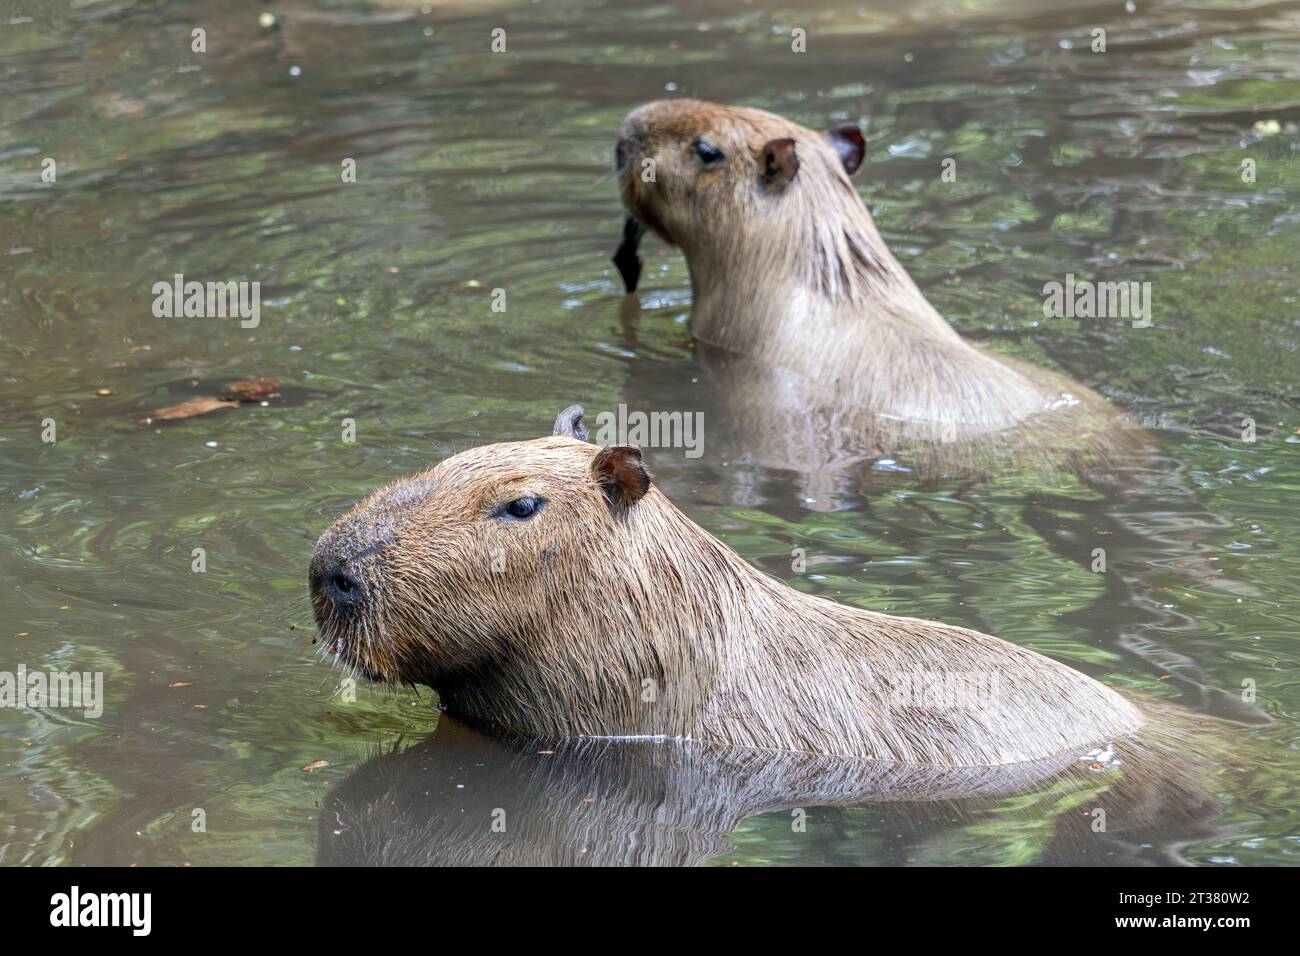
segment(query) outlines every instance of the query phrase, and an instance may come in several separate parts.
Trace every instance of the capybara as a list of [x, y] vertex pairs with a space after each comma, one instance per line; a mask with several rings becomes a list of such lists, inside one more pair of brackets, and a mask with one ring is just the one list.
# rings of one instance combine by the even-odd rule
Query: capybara
[[581, 736], [656, 736], [690, 738], [718, 744], [953, 766], [1003, 765], [1101, 749], [1144, 725], [1142, 708], [1088, 676], [1025, 648], [962, 627], [871, 612], [800, 592], [760, 572], [688, 519], [653, 484], [638, 448], [589, 444], [576, 405], [560, 413], [552, 437], [484, 446], [456, 454], [436, 467], [381, 489], [340, 518], [318, 542], [310, 566], [311, 600], [327, 649], [367, 678], [433, 687], [447, 711], [481, 724], [553, 739]]
[[960, 336], [932, 306], [883, 240], [850, 178], [865, 159], [866, 143], [856, 126], [816, 132], [769, 112], [682, 98], [652, 102], [633, 111], [622, 123], [615, 152], [623, 202], [629, 217], [616, 261], [631, 292], [640, 274], [637, 246], [644, 227], [683, 251], [692, 286], [691, 331], [758, 463], [814, 474], [814, 496], [833, 488], [827, 475], [863, 459], [902, 455], [920, 475], [986, 473], [1008, 454], [1019, 470], [1045, 466], [1084, 473], [1096, 483], [1113, 482], [1111, 471], [1125, 468], [1127, 455], [1148, 448], [1150, 438], [1091, 390], [1060, 373], [978, 347]]

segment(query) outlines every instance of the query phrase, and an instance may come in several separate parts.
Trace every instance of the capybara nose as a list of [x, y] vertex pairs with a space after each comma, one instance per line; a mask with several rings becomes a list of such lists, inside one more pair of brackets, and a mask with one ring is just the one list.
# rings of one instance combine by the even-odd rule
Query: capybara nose
[[356, 575], [344, 568], [340, 567], [329, 574], [325, 586], [327, 595], [335, 603], [341, 605], [348, 605], [356, 603], [361, 599], [363, 590], [361, 579]]
[[616, 143], [615, 156], [616, 171], [622, 172], [644, 145], [644, 126], [639, 118], [640, 108], [626, 117], [621, 123]]
[[634, 146], [632, 141], [628, 136], [621, 135], [617, 141], [615, 153], [615, 166], [617, 172], [621, 172], [626, 166], [632, 153]]
[[317, 568], [313, 568], [311, 583], [312, 589], [326, 598], [332, 605], [341, 610], [349, 609], [361, 603], [364, 599], [366, 590], [363, 578], [343, 560], [325, 561]]

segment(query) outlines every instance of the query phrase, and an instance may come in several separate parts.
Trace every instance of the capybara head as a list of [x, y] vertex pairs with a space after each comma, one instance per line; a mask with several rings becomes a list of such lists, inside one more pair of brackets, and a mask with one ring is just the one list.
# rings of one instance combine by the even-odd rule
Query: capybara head
[[842, 126], [825, 133], [815, 132], [769, 112], [687, 99], [654, 101], [631, 112], [621, 125], [615, 156], [627, 211], [667, 241], [690, 251], [715, 243], [739, 244], [745, 237], [778, 229], [800, 214], [858, 197], [848, 178], [858, 169], [865, 155], [865, 142], [856, 126]]
[[[541, 668], [565, 671], [563, 658], [616, 653], [606, 646], [611, 589], [627, 539], [626, 528], [646, 508], [672, 508], [653, 488], [638, 449], [628, 446], [598, 447], [585, 441], [581, 409], [575, 406], [561, 414], [552, 437], [491, 445], [458, 453], [432, 469], [384, 487], [356, 505], [320, 537], [311, 560], [309, 580], [313, 610], [327, 650], [369, 679], [392, 683], [427, 684], [444, 692], [464, 683]], [[567, 627], [583, 628], [580, 634], [565, 633]]]

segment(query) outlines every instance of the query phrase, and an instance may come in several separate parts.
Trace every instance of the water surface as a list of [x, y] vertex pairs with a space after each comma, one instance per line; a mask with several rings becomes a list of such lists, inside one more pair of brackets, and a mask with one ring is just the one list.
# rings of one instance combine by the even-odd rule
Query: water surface
[[[621, 217], [610, 161], [619, 118], [639, 102], [678, 93], [767, 108], [814, 127], [860, 122], [870, 149], [857, 183], [898, 256], [959, 330], [1076, 377], [1152, 427], [1162, 450], [1155, 476], [1114, 500], [1067, 481], [919, 482], [891, 461], [814, 508], [792, 472], [735, 466], [722, 421], [698, 460], [667, 449], [648, 453], [659, 483], [691, 517], [758, 565], [799, 587], [866, 608], [962, 623], [1055, 656], [1121, 689], [1182, 702], [1208, 721], [1267, 716], [1213, 776], [1221, 811], [1212, 829], [1153, 833], [1131, 859], [1204, 864], [1279, 864], [1296, 860], [1300, 427], [1296, 394], [1300, 9], [1294, 3], [819, 3], [816, 12], [767, 2], [291, 3], [25, 0], [0, 6], [0, 668], [103, 670], [107, 701], [99, 720], [66, 710], [0, 710], [0, 863], [309, 864], [328, 849], [330, 794], [375, 755], [445, 742], [430, 694], [362, 688], [355, 703], [338, 697], [340, 673], [318, 662], [303, 583], [312, 541], [344, 506], [371, 488], [474, 444], [544, 435], [558, 410], [577, 400], [593, 412], [666, 395], [676, 408], [711, 409], [686, 329], [690, 284], [681, 256], [649, 241], [637, 323], [620, 318], [621, 287], [610, 261]], [[807, 830], [795, 833], [788, 808], [762, 808], [689, 857], [724, 863], [1033, 863], [1054, 861], [1049, 832], [1074, 799], [1042, 792], [983, 803], [979, 813], [902, 813], [883, 805], [810, 810]], [[1121, 319], [1043, 319], [1040, 288], [1067, 275], [1153, 282], [1154, 327], [1136, 330]], [[151, 286], [172, 277], [261, 281], [262, 323], [153, 317]], [[282, 379], [284, 398], [162, 426], [136, 424], [152, 411], [253, 374]], [[1093, 574], [1085, 558], [1097, 536], [1108, 537], [1114, 574]], [[789, 52], [793, 27], [807, 30], [808, 53]], [[1107, 29], [1107, 53], [1089, 51], [1092, 28]], [[207, 53], [190, 52], [194, 27], [207, 30]], [[958, 160], [957, 182], [940, 181], [943, 158]], [[507, 53], [488, 51], [496, 27], [507, 30]], [[57, 444], [40, 442], [45, 417], [57, 420]], [[206, 549], [207, 573], [191, 573], [193, 548]], [[1239, 706], [1244, 680], [1258, 688], [1254, 707]], [[44, 158], [56, 159], [57, 183], [40, 181]], [[810, 555], [806, 573], [791, 571], [793, 548]], [[357, 182], [341, 183], [343, 159], [356, 159]], [[341, 442], [342, 419], [355, 419], [358, 441]], [[1241, 441], [1244, 417], [1256, 421], [1256, 442]]]

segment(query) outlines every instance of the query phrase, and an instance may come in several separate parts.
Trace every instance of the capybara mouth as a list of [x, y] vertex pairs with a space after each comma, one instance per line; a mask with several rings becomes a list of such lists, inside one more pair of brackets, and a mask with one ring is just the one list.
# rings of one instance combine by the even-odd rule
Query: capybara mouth
[[404, 683], [396, 664], [384, 650], [386, 644], [377, 631], [378, 624], [368, 606], [339, 604], [337, 594], [331, 594], [331, 589], [338, 591], [341, 581], [323, 581], [314, 575], [310, 582], [312, 608], [322, 646], [322, 655], [328, 660], [336, 661], [368, 681], [389, 685]]
[[372, 656], [371, 649], [376, 643], [364, 633], [351, 628], [340, 627], [338, 623], [324, 620], [318, 614], [317, 623], [323, 647], [322, 654], [328, 660], [337, 661], [350, 671], [370, 682], [387, 685], [407, 684], [412, 682], [404, 679], [396, 672], [391, 662], [383, 662]]
[[339, 619], [339, 615], [313, 593], [312, 599], [314, 615], [321, 644], [321, 651], [326, 660], [336, 661], [370, 680], [376, 679], [368, 664], [357, 652], [358, 639], [349, 633], [348, 627]]
[[350, 515], [335, 523], [316, 543], [308, 571], [308, 581], [312, 610], [321, 637], [323, 657], [344, 665], [352, 673], [374, 682], [389, 684], [407, 683], [393, 644], [386, 632], [385, 607], [388, 600], [388, 577], [384, 568], [385, 554], [395, 545], [397, 538], [390, 523], [362, 520]]
[[[650, 196], [645, 195], [646, 186], [637, 182], [634, 166], [630, 165], [621, 171], [621, 199], [629, 220], [639, 223], [642, 235], [645, 230], [652, 231], [668, 244], [673, 245], [677, 243], [653, 207]], [[624, 235], [624, 245], [627, 244], [629, 223], [625, 220]], [[620, 253], [624, 246], [620, 246]]]

